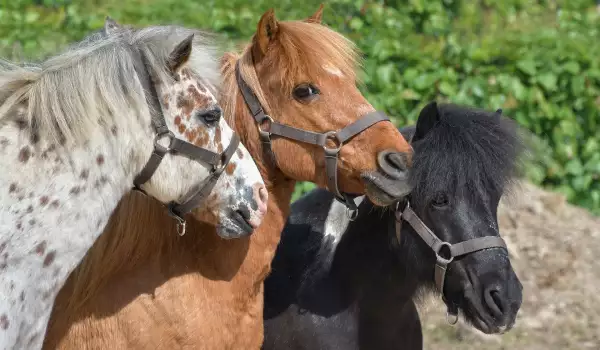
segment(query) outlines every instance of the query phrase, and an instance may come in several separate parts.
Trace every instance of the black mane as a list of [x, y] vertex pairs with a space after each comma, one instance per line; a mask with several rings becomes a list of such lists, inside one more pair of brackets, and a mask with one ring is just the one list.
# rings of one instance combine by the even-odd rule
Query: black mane
[[474, 191], [480, 186], [491, 192], [500, 194], [517, 175], [520, 168], [518, 164], [519, 156], [523, 149], [523, 144], [514, 121], [501, 116], [501, 111], [493, 112], [451, 104], [438, 104], [439, 121], [423, 138], [414, 142], [413, 147], [415, 151], [411, 176], [414, 188], [411, 197], [427, 201], [439, 191], [451, 189], [470, 192]]

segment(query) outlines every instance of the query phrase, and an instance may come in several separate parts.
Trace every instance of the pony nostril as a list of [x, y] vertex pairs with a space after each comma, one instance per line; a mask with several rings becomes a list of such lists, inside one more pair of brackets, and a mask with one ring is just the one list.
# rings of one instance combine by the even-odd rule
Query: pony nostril
[[401, 154], [399, 153], [391, 153], [387, 155], [386, 159], [390, 165], [394, 167], [394, 168], [399, 171], [403, 171], [407, 170], [405, 162]]
[[266, 188], [265, 187], [261, 187], [258, 192], [259, 196], [259, 198], [260, 202], [266, 204], [268, 201], [268, 192]]
[[484, 296], [485, 302], [493, 317], [498, 320], [502, 320], [506, 311], [506, 307], [505, 302], [501, 295], [499, 291], [495, 289], [491, 289], [486, 291]]
[[243, 206], [236, 210], [236, 212], [247, 222], [249, 222], [251, 218], [251, 214], [249, 210], [246, 206]]
[[378, 156], [378, 164], [381, 169], [383, 173], [395, 179], [401, 179], [405, 177], [408, 170], [408, 166], [407, 155], [404, 153], [398, 152], [391, 150], [386, 150], [379, 153]]
[[268, 192], [265, 186], [261, 184], [255, 184], [253, 187], [252, 200], [251, 198], [252, 208], [257, 211], [255, 212], [261, 220], [267, 210], [268, 200]]

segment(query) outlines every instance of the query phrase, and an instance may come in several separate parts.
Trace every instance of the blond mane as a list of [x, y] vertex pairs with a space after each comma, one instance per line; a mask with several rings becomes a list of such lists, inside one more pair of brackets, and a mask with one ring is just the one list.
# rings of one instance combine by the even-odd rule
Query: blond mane
[[216, 85], [219, 83], [219, 72], [214, 50], [208, 43], [206, 34], [199, 31], [176, 26], [156, 26], [137, 30], [124, 29], [112, 36], [92, 35], [57, 55], [39, 64], [18, 65], [7, 61], [0, 61], [0, 126], [15, 115], [14, 110], [20, 105], [26, 105], [25, 114], [30, 126], [35, 126], [36, 132], [52, 141], [62, 141], [69, 144], [84, 142], [99, 126], [120, 125], [129, 121], [123, 115], [132, 111], [149, 114], [148, 106], [134, 67], [132, 49], [140, 49], [148, 60], [150, 70], [161, 82], [168, 82], [171, 77], [166, 70], [166, 59], [175, 45], [192, 33], [196, 34], [189, 67], [200, 76]]

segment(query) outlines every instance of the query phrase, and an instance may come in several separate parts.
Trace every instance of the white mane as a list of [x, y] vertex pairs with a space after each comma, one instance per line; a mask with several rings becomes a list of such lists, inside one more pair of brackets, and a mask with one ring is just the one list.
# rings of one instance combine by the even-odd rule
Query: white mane
[[12, 117], [17, 106], [24, 106], [28, 124], [38, 133], [55, 141], [62, 140], [68, 143], [79, 143], [87, 139], [92, 131], [102, 125], [118, 125], [124, 123], [124, 112], [134, 110], [144, 114], [149, 112], [133, 63], [132, 49], [140, 49], [147, 58], [148, 68], [155, 79], [161, 82], [168, 82], [172, 77], [166, 70], [166, 61], [174, 46], [191, 34], [195, 34], [193, 51], [187, 66], [214, 86], [219, 86], [219, 72], [216, 51], [209, 41], [209, 34], [177, 26], [157, 26], [137, 30], [123, 29], [111, 36], [92, 35], [60, 54], [51, 58], [40, 64], [29, 64], [21, 66], [7, 61], [0, 61], [0, 126]]

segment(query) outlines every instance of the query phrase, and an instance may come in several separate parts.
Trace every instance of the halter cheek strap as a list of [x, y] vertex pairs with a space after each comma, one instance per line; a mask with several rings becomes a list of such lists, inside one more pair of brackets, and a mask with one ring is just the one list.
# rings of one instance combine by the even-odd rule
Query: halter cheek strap
[[[445, 302], [444, 291], [445, 278], [448, 266], [455, 258], [473, 253], [481, 250], [493, 248], [502, 248], [508, 250], [505, 242], [500, 236], [489, 236], [473, 238], [459, 243], [453, 244], [443, 241], [436, 236], [422, 221], [410, 207], [410, 202], [407, 201], [405, 208], [401, 211], [397, 208], [395, 213], [396, 217], [396, 237], [400, 243], [402, 221], [409, 223], [415, 231], [433, 251], [436, 257], [434, 280], [437, 288]], [[452, 316], [452, 324], [456, 323], [457, 311], [456, 306], [447, 304], [448, 308], [448, 316]], [[444, 246], [446, 251], [442, 253]]]
[[[135, 189], [145, 194], [141, 187], [145, 183], [149, 181], [158, 168], [166, 154], [182, 155], [192, 160], [211, 166], [210, 175], [186, 195], [182, 203], [171, 202], [167, 205], [169, 212], [178, 222], [178, 234], [185, 235], [186, 223], [184, 216], [202, 203], [209, 195], [226, 166], [239, 146], [240, 138], [234, 133], [228, 146], [221, 154], [197, 146], [177, 138], [168, 128], [159, 101], [156, 90], [149, 74], [145, 57], [142, 52], [132, 48], [134, 66], [142, 87], [152, 115], [151, 119], [156, 133], [153, 151], [147, 163], [134, 180]], [[165, 138], [169, 139], [169, 144], [166, 148], [158, 142]]]
[[[236, 80], [244, 100], [257, 125], [263, 148], [274, 166], [277, 166], [277, 161], [272, 148], [271, 135], [283, 137], [303, 143], [321, 146], [325, 154], [325, 167], [328, 189], [334, 193], [336, 199], [344, 203], [349, 210], [352, 220], [357, 216], [358, 209], [352, 198], [339, 190], [337, 175], [339, 152], [346, 142], [378, 122], [390, 120], [383, 112], [376, 111], [369, 113], [338, 131], [330, 131], [322, 133], [299, 129], [291, 126], [275, 122], [272, 117], [266, 114], [258, 98], [242, 77], [238, 62], [236, 66]], [[333, 141], [336, 146], [331, 148], [327, 146], [327, 141]]]

